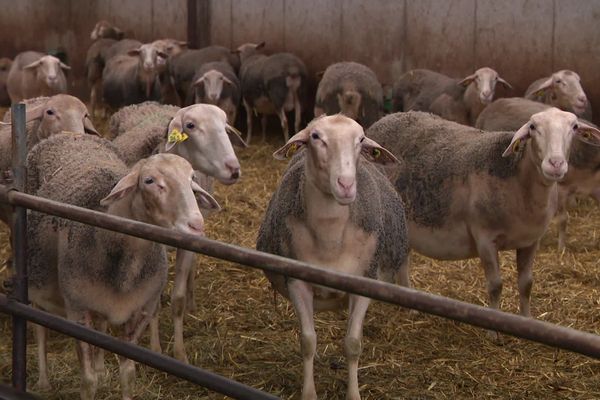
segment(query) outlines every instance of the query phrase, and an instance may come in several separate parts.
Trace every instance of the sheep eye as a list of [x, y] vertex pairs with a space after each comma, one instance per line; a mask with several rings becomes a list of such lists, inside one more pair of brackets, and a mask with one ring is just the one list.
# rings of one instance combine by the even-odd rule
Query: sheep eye
[[56, 115], [55, 114], [55, 113], [52, 109], [48, 109], [47, 111], [46, 109], [46, 114], [50, 116]]
[[531, 129], [529, 130], [535, 130], [536, 128], [534, 124], [530, 124], [529, 128]]
[[187, 129], [194, 129], [195, 127], [194, 123], [190, 122], [189, 122], [185, 125]]
[[311, 138], [315, 140], [319, 139], [319, 137], [318, 133], [314, 132], [311, 134]]
[[360, 143], [363, 143], [365, 139], [365, 136], [364, 136], [360, 138]]
[[562, 80], [558, 79], [560, 80], [556, 80], [555, 83], [558, 84], [562, 83]]
[[579, 128], [578, 124], [574, 124], [573, 128], [574, 130], [578, 130]]
[[154, 179], [152, 177], [148, 177], [144, 179], [144, 183], [149, 185], [154, 183]]

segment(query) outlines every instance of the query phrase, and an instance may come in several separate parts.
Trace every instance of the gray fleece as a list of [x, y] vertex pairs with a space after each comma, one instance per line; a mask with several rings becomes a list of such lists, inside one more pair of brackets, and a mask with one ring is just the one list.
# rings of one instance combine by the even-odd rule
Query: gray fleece
[[[369, 162], [361, 159], [357, 169], [357, 198], [350, 206], [350, 218], [353, 223], [369, 233], [375, 232], [377, 236], [377, 247], [369, 268], [365, 276], [372, 278], [379, 278], [392, 282], [401, 265], [407, 260], [408, 244], [403, 202], [387, 178]], [[304, 205], [305, 151], [300, 151], [291, 161], [270, 201], [258, 234], [256, 248], [261, 251], [292, 258], [297, 258], [292, 249], [291, 243], [292, 239], [290, 231], [285, 222], [290, 215], [302, 220], [306, 218]], [[283, 278], [280, 276], [268, 275], [270, 280]]]
[[435, 115], [421, 112], [408, 112], [388, 115], [377, 122], [366, 132], [368, 136], [393, 153], [402, 163], [395, 185], [405, 202], [407, 217], [423, 226], [436, 227], [442, 226], [445, 219], [449, 214], [457, 181], [465, 182], [469, 175], [480, 172], [502, 179], [507, 179], [517, 174], [517, 169], [523, 155], [524, 145], [517, 154], [503, 159], [502, 154], [511, 141], [514, 132], [499, 132], [492, 134], [484, 134], [480, 130], [445, 120]]

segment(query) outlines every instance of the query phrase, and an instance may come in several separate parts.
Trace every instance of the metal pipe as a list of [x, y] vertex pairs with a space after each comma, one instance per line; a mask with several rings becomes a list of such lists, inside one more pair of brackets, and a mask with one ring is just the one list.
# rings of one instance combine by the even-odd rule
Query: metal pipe
[[111, 336], [82, 326], [76, 323], [57, 316], [20, 303], [0, 294], [0, 311], [28, 319], [33, 322], [118, 354], [157, 369], [236, 399], [265, 399], [269, 400], [278, 399], [278, 397], [194, 366], [189, 365], [167, 356], [156, 353], [146, 348], [119, 340]]
[[537, 320], [495, 310], [387, 283], [330, 271], [302, 262], [286, 258], [167, 229], [101, 213], [13, 191], [0, 187], [0, 200], [50, 214], [68, 218], [81, 222], [124, 233], [245, 265], [357, 294], [450, 319], [493, 330], [579, 353], [596, 358], [600, 358], [600, 336], [587, 333]]
[[[28, 304], [27, 271], [27, 209], [22, 207], [16, 207], [13, 214], [11, 234], [12, 240], [13, 264], [15, 271], [12, 283], [12, 295], [14, 299], [24, 304]], [[26, 109], [22, 102], [11, 107], [12, 141], [12, 166], [14, 187], [18, 190], [24, 191], [26, 175], [25, 162], [27, 150], [26, 119]], [[26, 357], [27, 331], [26, 320], [17, 316], [13, 316], [12, 345], [12, 383], [16, 391], [26, 392]]]

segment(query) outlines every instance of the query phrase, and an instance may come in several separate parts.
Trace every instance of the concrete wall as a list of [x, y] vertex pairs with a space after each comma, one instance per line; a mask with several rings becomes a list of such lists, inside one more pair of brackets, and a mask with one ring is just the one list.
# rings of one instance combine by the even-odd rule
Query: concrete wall
[[68, 62], [72, 69], [69, 75], [70, 93], [87, 98], [88, 90], [85, 84], [84, 73], [85, 54], [91, 42], [89, 35], [97, 20], [107, 19], [124, 30], [127, 37], [133, 37], [144, 42], [160, 37], [170, 37], [185, 40], [187, 33], [187, 13], [186, 0], [8, 0], [0, 0], [0, 56], [13, 57], [21, 51], [32, 50], [47, 52], [62, 48], [67, 52]]
[[[209, 36], [200, 38], [199, 43], [220, 44], [234, 48], [245, 42], [266, 40], [268, 51], [293, 51], [303, 58], [312, 72], [322, 71], [331, 63], [343, 60], [354, 60], [370, 65], [383, 83], [391, 84], [404, 71], [415, 68], [429, 68], [457, 77], [462, 77], [485, 65], [493, 67], [515, 87], [516, 91], [502, 95], [521, 95], [530, 82], [553, 71], [568, 68], [579, 72], [584, 86], [593, 104], [600, 115], [600, 74], [596, 73], [600, 66], [600, 31], [597, 27], [600, 16], [600, 0], [279, 0], [195, 0], [211, 26], [196, 30]], [[108, 19], [126, 31], [127, 35], [146, 42], [163, 36], [185, 40], [187, 33], [187, 0], [0, 0], [0, 56], [13, 56], [20, 51], [32, 49], [46, 51], [62, 47], [66, 49], [73, 70], [70, 77], [72, 92], [79, 95], [87, 94], [83, 79], [85, 52], [90, 43], [89, 34], [97, 19]]]
[[322, 70], [331, 63], [344, 60], [355, 60], [371, 66], [382, 82], [390, 84], [407, 69], [428, 68], [456, 77], [464, 77], [483, 65], [493, 67], [516, 88], [512, 93], [499, 88], [500, 95], [509, 96], [521, 95], [532, 81], [560, 69], [572, 69], [580, 73], [585, 90], [600, 115], [600, 64], [600, 30], [597, 22], [600, 17], [600, 0], [327, 0], [210, 0], [211, 43], [225, 45], [234, 48], [245, 42], [266, 40], [268, 51], [293, 51], [303, 58], [312, 72]]

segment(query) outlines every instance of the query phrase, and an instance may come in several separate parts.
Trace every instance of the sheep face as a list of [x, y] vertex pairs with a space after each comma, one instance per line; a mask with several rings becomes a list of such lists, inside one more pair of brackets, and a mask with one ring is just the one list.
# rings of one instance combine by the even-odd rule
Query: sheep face
[[572, 138], [576, 135], [583, 140], [597, 145], [600, 144], [600, 131], [578, 120], [574, 114], [562, 111], [556, 108], [551, 108], [542, 112], [532, 115], [529, 121], [516, 132], [509, 146], [502, 156], [506, 156], [519, 150], [521, 142], [526, 139], [531, 139], [532, 150], [531, 154], [542, 175], [549, 181], [560, 181], [568, 171], [568, 160]]
[[585, 112], [588, 102], [587, 97], [581, 85], [580, 78], [578, 74], [572, 71], [566, 70], [562, 70], [552, 75], [550, 84], [551, 88], [551, 96], [555, 97], [556, 101], [555, 105], [560, 108], [566, 110], [572, 110], [577, 116], [581, 115]]
[[194, 82], [194, 87], [204, 86], [204, 91], [205, 95], [202, 99], [196, 90], [196, 103], [204, 102], [216, 105], [220, 99], [224, 83], [232, 85], [234, 84], [218, 70], [209, 70], [204, 75]]
[[189, 234], [203, 235], [204, 222], [198, 206], [209, 209], [219, 208], [217, 202], [194, 181], [194, 171], [190, 163], [181, 157], [170, 154], [158, 154], [138, 162], [134, 167], [131, 172], [120, 180], [108, 196], [101, 201], [102, 205], [110, 205], [115, 203], [129, 195], [131, 196], [131, 208], [136, 219]]
[[232, 146], [232, 142], [236, 144], [245, 145], [239, 136], [227, 123], [227, 114], [217, 106], [206, 104], [195, 104], [178, 111], [170, 122], [168, 130], [168, 140], [165, 151], [175, 153], [189, 160], [195, 169], [217, 179], [223, 184], [233, 184], [241, 177], [240, 165]]
[[40, 119], [40, 123], [37, 134], [39, 140], [45, 139], [52, 135], [65, 132], [76, 133], [87, 133], [99, 135], [93, 125], [88, 113], [87, 107], [78, 98], [68, 95], [60, 94], [50, 97], [46, 103], [35, 108], [28, 113], [28, 120], [35, 119]]
[[472, 83], [475, 85], [476, 92], [478, 93], [480, 102], [485, 105], [490, 104], [493, 100], [495, 93], [496, 84], [500, 83], [508, 88], [513, 88], [510, 84], [502, 78], [499, 75], [495, 70], [487, 67], [484, 67], [477, 70], [474, 74], [467, 77], [458, 83], [461, 85], [466, 86]]
[[58, 58], [48, 55], [42, 57], [38, 60], [22, 68], [25, 70], [29, 70], [34, 72], [37, 81], [42, 83], [52, 90], [60, 91], [62, 89], [62, 85], [64, 81], [64, 74], [61, 70], [70, 70], [70, 67], [61, 62]]
[[392, 154], [364, 135], [364, 130], [359, 124], [350, 118], [340, 115], [317, 118], [303, 130], [294, 136], [280, 149], [274, 153], [274, 157], [280, 159], [289, 157], [302, 146], [307, 146], [306, 178], [322, 192], [333, 196], [340, 205], [348, 205], [356, 199], [356, 172], [361, 153], [369, 160], [383, 164], [396, 163], [396, 159]]

